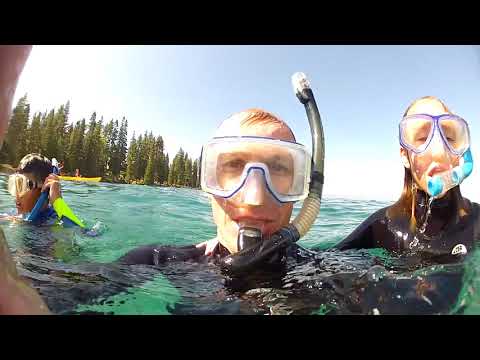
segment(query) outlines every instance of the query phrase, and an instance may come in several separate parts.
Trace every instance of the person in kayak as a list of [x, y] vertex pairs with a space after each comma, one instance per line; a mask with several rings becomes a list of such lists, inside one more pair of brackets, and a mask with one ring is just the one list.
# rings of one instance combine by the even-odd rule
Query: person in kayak
[[346, 238], [334, 247], [341, 250], [379, 247], [393, 252], [402, 253], [415, 252], [433, 258], [449, 261], [462, 258], [473, 250], [480, 240], [480, 206], [463, 197], [460, 190], [460, 184], [472, 171], [473, 163], [470, 147], [470, 134], [467, 122], [453, 113], [442, 101], [435, 97], [427, 96], [415, 100], [406, 110], [399, 126], [400, 155], [404, 166], [404, 185], [402, 194], [397, 202], [374, 213], [361, 224]]
[[64, 162], [65, 161], [60, 161], [58, 167], [59, 175], [62, 175], [63, 174]]

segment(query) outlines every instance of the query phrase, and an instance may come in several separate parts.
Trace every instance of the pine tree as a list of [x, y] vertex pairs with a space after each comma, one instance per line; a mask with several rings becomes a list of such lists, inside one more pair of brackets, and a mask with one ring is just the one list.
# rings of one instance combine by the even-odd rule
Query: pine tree
[[106, 162], [105, 166], [106, 170], [105, 171], [105, 175], [111, 175], [112, 163], [112, 159], [113, 157], [111, 148], [113, 126], [114, 125], [113, 120], [113, 118], [110, 122], [106, 123], [103, 129], [103, 136], [105, 139], [105, 147], [104, 151], [106, 155]]
[[154, 167], [154, 156], [153, 151], [152, 151], [149, 157], [149, 160], [148, 160], [145, 172], [144, 180], [144, 184], [147, 185], [153, 185], [154, 181], [153, 171]]
[[27, 95], [24, 95], [18, 102], [12, 114], [2, 150], [4, 153], [3, 158], [9, 163], [14, 165], [18, 164], [21, 158], [26, 155], [28, 150], [27, 148], [28, 128], [30, 107], [27, 101]]
[[154, 142], [155, 147], [154, 151], [155, 155], [154, 162], [154, 181], [161, 184], [161, 179], [163, 176], [163, 171], [164, 167], [163, 163], [164, 161], [163, 146], [163, 140], [161, 136], [158, 136], [156, 140]]
[[93, 176], [103, 175], [105, 174], [106, 160], [106, 155], [105, 151], [106, 147], [106, 143], [105, 139], [102, 134], [103, 126], [103, 116], [100, 121], [96, 125], [93, 140], [94, 138], [93, 146], [95, 150], [94, 155], [93, 162], [94, 160], [95, 166]]
[[83, 145], [85, 157], [83, 158], [82, 171], [86, 176], [93, 176], [96, 171], [96, 156], [95, 152], [96, 150], [95, 137], [96, 117], [96, 113], [94, 112], [91, 117], [88, 125], [88, 129], [86, 135], [85, 133], [84, 146]]
[[185, 154], [182, 148], [181, 147], [179, 151], [177, 154], [176, 159], [177, 159], [175, 167], [176, 174], [175, 175], [175, 184], [180, 185], [184, 185], [185, 162]]
[[165, 154], [164, 166], [163, 175], [163, 179], [162, 184], [165, 182], [169, 183], [168, 182], [170, 172], [169, 157], [168, 153]]
[[142, 158], [142, 153], [144, 145], [143, 135], [141, 134], [140, 134], [136, 142], [136, 151], [134, 159], [134, 179], [139, 179], [144, 177], [144, 172], [141, 172]]
[[135, 133], [134, 133], [130, 142], [130, 145], [128, 150], [127, 161], [126, 175], [125, 178], [127, 182], [128, 182], [132, 181], [136, 179], [136, 171], [135, 166], [136, 168], [137, 146], [137, 142], [135, 138]]
[[195, 159], [192, 166], [192, 177], [191, 186], [195, 188], [198, 188], [198, 159]]
[[72, 143], [72, 139], [74, 132], [75, 127], [73, 123], [67, 127], [67, 130], [65, 136], [66, 142], [65, 140], [66, 146], [63, 160], [64, 162], [64, 167], [62, 171], [63, 172], [69, 172], [72, 167], [72, 164], [70, 163], [71, 155]]
[[62, 104], [55, 114], [54, 123], [56, 139], [57, 146], [56, 147], [56, 153], [51, 157], [55, 157], [59, 160], [63, 159], [66, 149], [68, 145], [65, 138], [66, 133], [66, 129], [68, 125], [67, 121], [67, 117], [65, 113], [65, 108]]
[[128, 120], [123, 117], [118, 135], [117, 148], [117, 158], [119, 165], [119, 169], [118, 173], [125, 171], [127, 166], [126, 162], [127, 154], [127, 147], [128, 125]]
[[29, 141], [28, 144], [28, 153], [43, 153], [42, 147], [41, 128], [41, 115], [42, 114], [38, 113], [33, 116], [31, 124], [29, 127], [28, 132]]
[[190, 158], [189, 159], [188, 154], [186, 154], [184, 162], [184, 178], [183, 185], [185, 186], [192, 187], [192, 162]]
[[85, 160], [85, 154], [84, 150], [85, 134], [86, 124], [85, 119], [80, 120], [82, 121], [77, 122], [72, 133], [70, 140], [69, 150], [68, 157], [70, 166], [67, 171], [74, 172], [78, 168], [81, 172], [84, 166]]
[[178, 158], [179, 157], [175, 156], [170, 167], [169, 166], [169, 171], [167, 179], [169, 187], [170, 186], [172, 186], [176, 184], [177, 171], [176, 166], [177, 168]]
[[48, 114], [46, 118], [45, 130], [44, 130], [43, 134], [44, 146], [43, 144], [44, 155], [49, 158], [56, 157], [58, 152], [58, 144], [56, 130], [55, 113], [55, 109], [52, 109]]

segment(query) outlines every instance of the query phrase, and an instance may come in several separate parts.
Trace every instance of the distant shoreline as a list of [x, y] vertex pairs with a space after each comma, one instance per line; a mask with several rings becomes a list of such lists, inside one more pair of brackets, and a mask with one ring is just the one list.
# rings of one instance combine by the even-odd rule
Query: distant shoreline
[[[173, 188], [178, 188], [199, 189], [194, 187], [175, 185], [170, 185], [172, 186], [158, 184], [146, 185], [141, 181], [134, 181], [130, 182], [120, 181], [113, 181], [107, 178], [102, 177], [101, 182], [115, 184], [135, 185], [152, 186], [158, 187]], [[16, 172], [15, 168], [9, 164], [0, 164], [0, 174], [10, 175]], [[63, 175], [66, 176], [71, 176], [69, 175]]]

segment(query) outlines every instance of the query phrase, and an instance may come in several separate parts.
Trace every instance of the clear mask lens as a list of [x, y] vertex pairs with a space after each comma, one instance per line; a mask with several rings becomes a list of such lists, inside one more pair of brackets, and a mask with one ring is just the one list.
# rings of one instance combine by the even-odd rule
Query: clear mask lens
[[308, 193], [308, 186], [310, 178], [310, 165], [311, 157], [302, 145], [278, 140], [258, 138], [244, 138], [229, 138], [215, 139], [204, 147], [202, 163], [202, 188], [206, 191], [215, 195], [225, 197], [231, 197], [243, 187], [246, 181], [254, 181], [261, 173], [270, 192], [281, 202], [297, 201], [304, 198]]
[[13, 174], [9, 176], [8, 183], [8, 192], [14, 197], [18, 196], [22, 196], [29, 191], [36, 187], [36, 184], [30, 180], [24, 175], [20, 174]]
[[400, 140], [402, 145], [408, 149], [416, 153], [424, 152], [430, 145], [430, 143], [437, 134], [444, 143], [448, 150], [456, 155], [461, 155], [470, 147], [470, 138], [468, 124], [462, 118], [452, 115], [444, 115], [435, 117], [427, 115], [419, 115], [406, 116], [400, 123]]

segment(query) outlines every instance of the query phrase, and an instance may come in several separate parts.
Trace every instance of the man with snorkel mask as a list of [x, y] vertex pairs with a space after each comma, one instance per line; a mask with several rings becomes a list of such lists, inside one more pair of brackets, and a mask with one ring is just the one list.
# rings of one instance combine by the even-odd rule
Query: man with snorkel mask
[[[200, 176], [202, 189], [210, 195], [213, 217], [217, 227], [217, 237], [197, 245], [178, 247], [151, 245], [134, 249], [118, 260], [123, 263], [158, 265], [170, 259], [204, 261], [214, 261], [231, 273], [244, 273], [266, 265], [277, 265], [286, 259], [286, 250], [293, 255], [308, 254], [307, 250], [301, 248], [294, 243], [309, 230], [319, 211], [323, 185], [324, 142], [321, 121], [310, 86], [304, 74], [296, 73], [292, 79], [296, 95], [306, 110], [312, 134], [313, 157], [303, 145], [296, 142], [294, 134], [287, 124], [274, 115], [261, 109], [250, 109], [234, 114], [222, 123], [211, 140], [203, 147]], [[290, 223], [294, 201], [305, 200], [300, 214]]]

